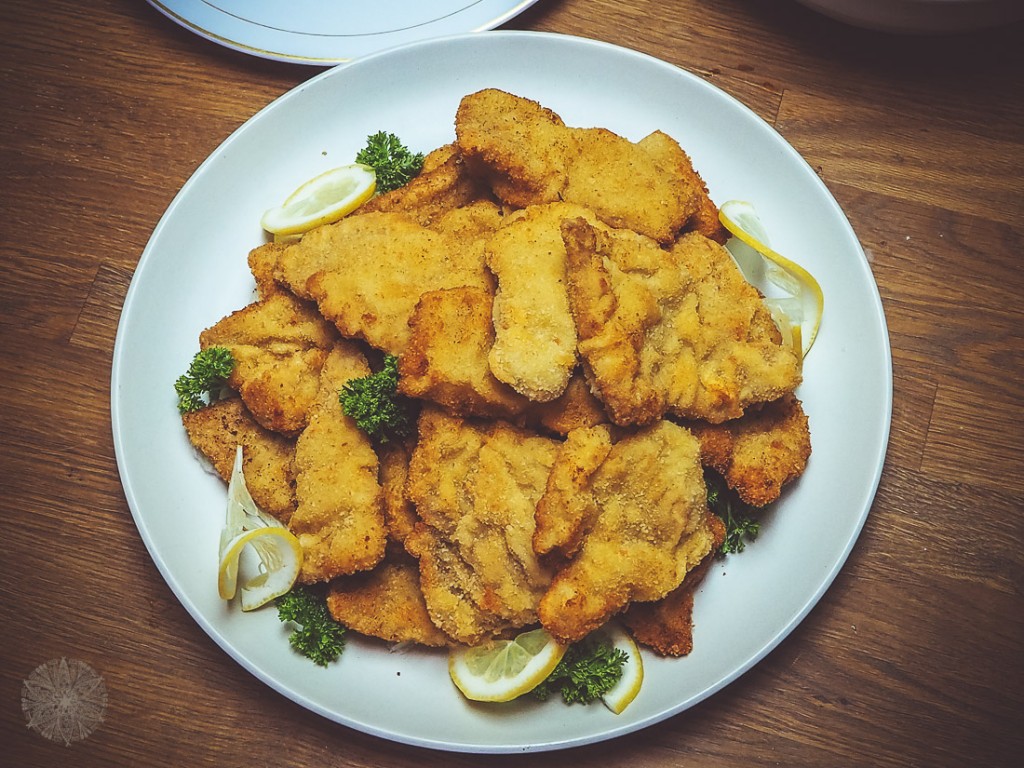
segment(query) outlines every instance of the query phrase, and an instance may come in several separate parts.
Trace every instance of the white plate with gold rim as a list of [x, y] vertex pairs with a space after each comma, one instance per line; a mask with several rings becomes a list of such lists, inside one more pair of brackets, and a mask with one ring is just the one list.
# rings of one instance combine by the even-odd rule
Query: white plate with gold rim
[[151, 5], [179, 25], [215, 43], [260, 57], [306, 64], [328, 66], [346, 62], [369, 53], [412, 42], [452, 34], [490, 30], [510, 20], [534, 4], [537, 0], [378, 0], [360, 2], [329, 0], [147, 0]]
[[[628, 734], [684, 712], [749, 670], [789, 634], [824, 595], [856, 542], [874, 498], [888, 444], [892, 389], [891, 357], [883, 310], [867, 259], [847, 219], [819, 177], [781, 136], [742, 104], [695, 75], [635, 51], [577, 38], [537, 33], [487, 32], [411, 44], [334, 68], [291, 90], [251, 118], [210, 155], [179, 192], [156, 227], [139, 263], [125, 302], [117, 335], [112, 374], [112, 423], [119, 470], [134, 520], [158, 570], [195, 620], [229, 656], [281, 694], [340, 724], [394, 741], [445, 750], [488, 753], [560, 749]], [[453, 117], [461, 96], [486, 87], [498, 87], [539, 101], [574, 126], [603, 126], [636, 141], [657, 128], [677, 138], [693, 159], [716, 200], [741, 199], [753, 202], [777, 249], [813, 272], [825, 292], [825, 316], [799, 392], [810, 418], [814, 451], [807, 470], [768, 514], [758, 542], [713, 569], [697, 594], [693, 653], [684, 659], [645, 658], [646, 678], [637, 700], [618, 717], [601, 706], [566, 706], [558, 701], [479, 705], [463, 700], [447, 676], [445, 654], [421, 650], [392, 651], [380, 643], [354, 638], [339, 662], [324, 670], [293, 653], [272, 607], [246, 615], [217, 598], [217, 543], [224, 509], [225, 485], [201, 469], [184, 434], [175, 406], [173, 384], [197, 351], [199, 331], [252, 300], [254, 286], [245, 261], [248, 250], [264, 241], [259, 216], [308, 177], [351, 160], [369, 134], [383, 129], [398, 134], [413, 150], [427, 151], [454, 139]]]

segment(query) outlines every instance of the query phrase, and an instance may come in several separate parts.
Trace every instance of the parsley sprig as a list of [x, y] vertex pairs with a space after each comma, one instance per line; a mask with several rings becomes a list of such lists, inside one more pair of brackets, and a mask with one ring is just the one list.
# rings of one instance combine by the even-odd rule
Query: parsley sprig
[[292, 632], [288, 640], [294, 649], [320, 666], [326, 667], [340, 656], [346, 643], [346, 628], [334, 620], [330, 613], [323, 596], [308, 587], [297, 586], [277, 599], [278, 618], [283, 622], [292, 624]]
[[626, 652], [613, 646], [611, 642], [603, 638], [589, 637], [569, 647], [549, 677], [531, 691], [533, 696], [543, 701], [558, 693], [566, 704], [589, 704], [599, 699], [613, 688], [622, 676], [623, 666], [628, 659]]
[[760, 531], [760, 521], [754, 517], [754, 509], [743, 502], [726, 485], [720, 475], [709, 470], [706, 474], [708, 504], [712, 512], [719, 516], [725, 524], [726, 536], [718, 551], [720, 557], [730, 554], [742, 552], [748, 543], [755, 541]]
[[375, 440], [382, 444], [409, 436], [414, 426], [411, 401], [397, 394], [398, 378], [398, 358], [392, 355], [385, 355], [382, 369], [367, 376], [351, 380], [345, 384], [338, 396], [344, 413], [356, 421], [357, 426]]
[[236, 363], [229, 349], [222, 347], [208, 347], [195, 355], [186, 373], [177, 379], [174, 386], [178, 399], [178, 410], [182, 414], [199, 410], [209, 404], [217, 393], [224, 387]]
[[377, 191], [383, 193], [403, 186], [422, 171], [424, 154], [411, 152], [395, 134], [381, 131], [367, 137], [367, 145], [356, 154], [356, 162], [373, 167], [376, 173]]

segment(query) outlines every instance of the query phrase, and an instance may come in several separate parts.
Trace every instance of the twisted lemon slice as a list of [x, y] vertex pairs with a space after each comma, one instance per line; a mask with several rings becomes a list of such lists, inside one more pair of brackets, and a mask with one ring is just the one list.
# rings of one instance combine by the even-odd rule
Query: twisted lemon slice
[[243, 612], [253, 610], [289, 591], [293, 586], [301, 568], [303, 553], [298, 540], [284, 525], [258, 508], [248, 491], [242, 470], [242, 447], [238, 446], [229, 485], [226, 522], [220, 536], [218, 583], [220, 598], [232, 600], [238, 590], [240, 563], [245, 548], [250, 546], [260, 560], [255, 574], [242, 580], [240, 600]]
[[752, 204], [744, 201], [732, 200], [721, 205], [719, 211], [720, 221], [733, 237], [726, 246], [736, 261], [747, 280], [765, 296], [765, 302], [787, 342], [802, 356], [806, 356], [815, 341], [823, 315], [824, 297], [820, 285], [807, 270], [769, 247], [767, 233]]

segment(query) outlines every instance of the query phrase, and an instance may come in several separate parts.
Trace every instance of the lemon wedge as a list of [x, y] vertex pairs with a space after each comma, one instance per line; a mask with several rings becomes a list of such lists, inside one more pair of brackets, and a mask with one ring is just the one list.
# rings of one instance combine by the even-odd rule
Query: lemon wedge
[[822, 289], [814, 277], [803, 267], [770, 248], [767, 232], [751, 203], [732, 199], [722, 204], [719, 209], [720, 221], [733, 237], [726, 246], [734, 258], [747, 280], [765, 296], [765, 302], [784, 337], [801, 356], [805, 357], [815, 341], [823, 315], [824, 299]]
[[633, 639], [622, 627], [615, 623], [609, 623], [599, 631], [613, 647], [625, 653], [627, 658], [622, 667], [622, 675], [613, 688], [602, 696], [602, 700], [606, 707], [616, 714], [621, 714], [636, 697], [641, 688], [644, 675], [643, 663], [638, 646]]
[[318, 226], [335, 222], [350, 213], [372, 197], [376, 189], [376, 172], [372, 167], [362, 164], [352, 164], [327, 171], [304, 183], [289, 196], [281, 206], [267, 210], [261, 220], [262, 227], [277, 238], [285, 238], [303, 233]]
[[509, 640], [492, 640], [478, 646], [453, 648], [449, 653], [449, 672], [453, 681], [466, 698], [474, 701], [493, 702], [507, 702], [529, 692], [549, 676], [563, 656], [567, 647], [553, 638], [546, 630], [540, 628], [522, 633]]
[[218, 589], [221, 599], [232, 600], [238, 591], [243, 553], [249, 546], [259, 559], [255, 574], [242, 578], [240, 600], [243, 612], [253, 610], [288, 592], [294, 584], [301, 568], [303, 553], [298, 539], [281, 523], [258, 508], [248, 491], [242, 470], [242, 446], [237, 446], [232, 474], [229, 482], [226, 523], [221, 533], [219, 552]]

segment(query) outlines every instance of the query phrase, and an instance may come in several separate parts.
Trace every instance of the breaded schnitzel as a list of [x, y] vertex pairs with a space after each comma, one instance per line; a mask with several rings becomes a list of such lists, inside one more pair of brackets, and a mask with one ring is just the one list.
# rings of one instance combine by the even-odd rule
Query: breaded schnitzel
[[269, 242], [255, 248], [251, 249], [247, 257], [247, 262], [256, 284], [258, 298], [265, 298], [282, 289], [274, 278], [274, 273], [278, 259], [287, 246], [283, 243]]
[[582, 372], [578, 368], [570, 379], [562, 395], [552, 401], [545, 403], [532, 403], [519, 420], [522, 425], [543, 430], [564, 436], [575, 429], [608, 423], [609, 419], [603, 404], [593, 394]]
[[602, 128], [569, 128], [556, 113], [530, 100], [495, 89], [486, 89], [462, 98], [456, 117], [456, 145], [469, 170], [484, 177], [500, 200], [516, 208], [562, 201], [587, 207], [609, 226], [632, 229], [663, 243], [671, 242], [686, 224], [711, 202], [686, 153], [667, 135], [657, 131], [636, 144]]
[[660, 600], [682, 583], [688, 572], [711, 552], [715, 542], [697, 440], [684, 428], [664, 420], [619, 439], [579, 491], [585, 498], [574, 502], [588, 507], [576, 554], [558, 571], [537, 607], [541, 624], [554, 636], [564, 642], [577, 642], [635, 601]]
[[200, 334], [200, 348], [225, 347], [232, 353], [235, 364], [227, 383], [240, 394], [248, 409], [261, 425], [274, 431], [295, 435], [305, 426], [308, 411], [316, 395], [321, 368], [338, 335], [332, 326], [321, 317], [314, 307], [282, 290], [271, 289], [263, 298], [229, 315]]
[[461, 158], [456, 151], [453, 144], [433, 151], [425, 160], [423, 171], [405, 185], [373, 198], [356, 210], [354, 216], [374, 212], [400, 212], [408, 214], [423, 226], [429, 226], [445, 213], [491, 197], [490, 193], [481, 180], [467, 173]]
[[695, 422], [687, 424], [700, 441], [702, 462], [719, 472], [743, 501], [754, 506], [763, 506], [776, 500], [785, 484], [800, 476], [805, 469], [811, 452], [808, 418], [799, 400], [794, 395], [786, 395], [778, 400], [747, 412], [743, 417], [717, 425]]
[[603, 425], [570, 431], [562, 445], [546, 484], [545, 491], [538, 503], [535, 514], [536, 527], [533, 538], [534, 551], [541, 556], [556, 555], [559, 561], [566, 561], [576, 554], [600, 511], [595, 496], [589, 490], [592, 477], [605, 461], [612, 448], [612, 437], [609, 427]]
[[372, 568], [383, 558], [387, 538], [383, 509], [383, 494], [378, 479], [378, 459], [370, 440], [341, 409], [337, 394], [347, 381], [370, 374], [370, 369], [361, 352], [350, 342], [340, 341], [333, 348], [322, 370], [319, 390], [306, 427], [296, 442], [295, 458], [297, 506], [288, 525], [303, 547], [304, 557], [299, 579], [301, 583], [318, 582]]
[[384, 518], [389, 541], [402, 547], [407, 537], [414, 529], [417, 519], [415, 509], [405, 494], [405, 490], [412, 447], [400, 441], [393, 440], [378, 448], [379, 462], [379, 478], [382, 489]]
[[416, 562], [409, 557], [390, 556], [371, 571], [337, 578], [330, 582], [326, 598], [328, 608], [333, 618], [352, 630], [368, 636], [395, 643], [410, 642], [433, 647], [448, 645], [448, 637], [431, 622], [420, 586], [420, 577]]
[[653, 602], [635, 602], [621, 615], [620, 620], [629, 630], [637, 642], [664, 656], [685, 656], [691, 652], [693, 645], [693, 621], [694, 593], [710, 569], [715, 557], [714, 553], [725, 538], [725, 528], [720, 519], [712, 515], [711, 520], [715, 536], [712, 552], [688, 573], [682, 584], [661, 600]]
[[493, 89], [486, 89], [462, 98], [455, 117], [456, 147], [470, 172], [484, 180], [502, 202], [517, 208], [560, 200], [566, 183], [565, 170], [575, 149], [570, 133], [559, 116], [536, 102]]
[[293, 465], [295, 440], [263, 428], [253, 417], [239, 397], [231, 396], [196, 411], [183, 414], [181, 418], [190, 442], [212, 465], [220, 477], [226, 482], [230, 480], [238, 444], [243, 448], [243, 472], [249, 492], [260, 509], [287, 524], [295, 509], [295, 483]]
[[576, 331], [566, 292], [566, 255], [560, 229], [561, 221], [569, 217], [584, 217], [596, 222], [592, 213], [581, 207], [562, 203], [534, 206], [510, 214], [485, 245], [485, 261], [498, 281], [493, 305], [494, 339], [488, 358], [490, 368], [494, 375], [530, 400], [547, 403], [562, 394], [576, 365]]
[[549, 583], [550, 573], [537, 559], [532, 546], [535, 509], [558, 448], [556, 440], [540, 437], [500, 422], [478, 425], [426, 406], [419, 417], [419, 440], [410, 464], [407, 491], [422, 521], [406, 540], [406, 548], [419, 559], [422, 588], [432, 621], [456, 642], [472, 645], [491, 636], [536, 622], [537, 602]]
[[727, 250], [696, 232], [682, 236], [668, 251], [633, 233], [596, 227], [579, 218], [562, 224], [567, 253], [569, 297], [579, 336], [578, 348], [594, 392], [605, 404], [613, 421], [618, 425], [647, 424], [666, 414], [718, 423], [739, 417], [752, 404], [774, 400], [795, 389], [801, 380], [800, 360], [793, 350], [782, 345], [781, 336], [757, 291], [745, 281]]
[[496, 378], [488, 365], [488, 356], [494, 341], [492, 318], [492, 291], [474, 287], [460, 287], [426, 292], [420, 299], [409, 322], [412, 338], [399, 360], [399, 392], [404, 395], [428, 400], [443, 405], [459, 415], [512, 419], [529, 405], [527, 399]]
[[460, 286], [490, 287], [491, 279], [484, 266], [479, 248], [439, 232], [425, 228], [405, 214], [378, 212], [349, 217], [309, 232], [280, 255], [275, 276], [297, 295], [316, 302], [322, 315], [335, 324], [344, 338], [362, 338], [376, 348], [399, 356], [407, 346], [410, 333], [408, 322], [421, 295], [427, 291]]

